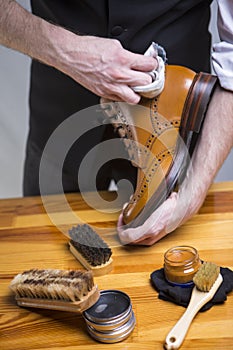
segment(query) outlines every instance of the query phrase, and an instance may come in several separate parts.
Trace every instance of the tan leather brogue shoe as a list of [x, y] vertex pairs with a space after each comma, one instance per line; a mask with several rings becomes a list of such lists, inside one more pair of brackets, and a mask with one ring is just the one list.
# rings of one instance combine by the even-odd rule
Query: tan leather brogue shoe
[[106, 113], [111, 119], [113, 125], [123, 139], [131, 161], [138, 169], [136, 189], [123, 211], [123, 219], [125, 224], [131, 227], [135, 227], [142, 224], [151, 214], [169, 195], [184, 173], [196, 143], [197, 139], [196, 135], [200, 132], [209, 100], [217, 79], [211, 75], [202, 73], [197, 74], [190, 69], [180, 66], [167, 65], [166, 68], [164, 89], [159, 96], [151, 99], [142, 98], [138, 105], [131, 105], [121, 102], [112, 102], [102, 99], [101, 104]]

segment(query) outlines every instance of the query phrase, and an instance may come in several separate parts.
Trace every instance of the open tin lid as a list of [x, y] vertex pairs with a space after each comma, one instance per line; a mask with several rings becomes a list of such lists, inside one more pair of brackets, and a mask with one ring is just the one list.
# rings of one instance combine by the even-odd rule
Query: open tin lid
[[125, 293], [121, 291], [117, 290], [104, 290], [100, 292], [100, 297], [97, 302], [83, 313], [83, 316], [89, 320], [96, 323], [105, 323], [123, 318], [130, 312], [132, 308], [131, 303], [129, 296]]

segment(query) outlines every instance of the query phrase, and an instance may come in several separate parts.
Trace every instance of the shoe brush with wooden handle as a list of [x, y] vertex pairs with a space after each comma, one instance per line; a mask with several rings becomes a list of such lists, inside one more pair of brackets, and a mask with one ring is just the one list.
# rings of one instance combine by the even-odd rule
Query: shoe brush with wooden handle
[[87, 270], [91, 270], [94, 276], [100, 276], [108, 273], [113, 269], [112, 251], [105, 241], [92, 229], [92, 227], [86, 224], [78, 225], [69, 230], [69, 235], [71, 239], [69, 243], [69, 247], [71, 252], [75, 257]]
[[14, 292], [16, 301], [19, 306], [65, 311], [81, 313], [96, 303], [100, 296], [100, 293], [97, 286], [94, 283], [92, 271], [65, 270], [51, 269], [31, 269], [15, 276], [10, 285], [10, 289]]
[[201, 266], [198, 271], [195, 275], [193, 279], [195, 286], [194, 286], [189, 304], [186, 310], [182, 316], [176, 324], [169, 333], [166, 338], [164, 346], [166, 350], [174, 350], [179, 349], [183, 341], [191, 323], [193, 319], [197, 313], [207, 302], [211, 300], [220, 286], [223, 280], [222, 276], [220, 273], [220, 268], [216, 265], [210, 262], [204, 262]]

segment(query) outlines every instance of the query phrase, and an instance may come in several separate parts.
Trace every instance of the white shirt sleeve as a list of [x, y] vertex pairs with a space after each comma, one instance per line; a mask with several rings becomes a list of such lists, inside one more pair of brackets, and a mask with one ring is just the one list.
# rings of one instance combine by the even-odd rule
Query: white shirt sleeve
[[233, 91], [233, 0], [218, 0], [218, 28], [219, 36], [221, 41], [218, 43], [213, 45], [212, 60], [214, 70], [219, 79], [221, 86], [226, 89]]

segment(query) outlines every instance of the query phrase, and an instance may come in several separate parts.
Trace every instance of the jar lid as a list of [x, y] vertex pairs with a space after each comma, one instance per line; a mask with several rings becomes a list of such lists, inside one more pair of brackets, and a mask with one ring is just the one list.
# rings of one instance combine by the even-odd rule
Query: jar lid
[[95, 339], [101, 342], [106, 343], [113, 343], [121, 341], [127, 338], [133, 330], [135, 325], [135, 317], [132, 308], [131, 302], [129, 296], [125, 293], [121, 291], [117, 290], [104, 290], [100, 292], [100, 297], [96, 303], [91, 307], [83, 312], [83, 316], [86, 322], [88, 333]]
[[125, 293], [121, 291], [117, 290], [104, 290], [100, 292], [100, 297], [94, 305], [88, 309], [84, 311], [83, 316], [89, 320], [96, 323], [105, 323], [113, 321], [115, 319], [119, 319], [125, 315], [130, 312], [131, 306], [131, 302], [129, 296]]

